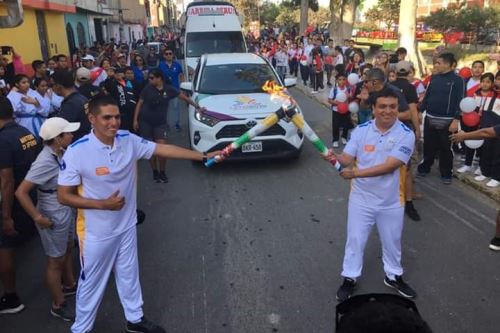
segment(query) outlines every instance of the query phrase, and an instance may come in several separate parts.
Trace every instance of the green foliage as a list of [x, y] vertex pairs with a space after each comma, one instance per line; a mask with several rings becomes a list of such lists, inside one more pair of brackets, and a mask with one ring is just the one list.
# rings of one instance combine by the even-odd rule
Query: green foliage
[[457, 25], [457, 15], [456, 10], [442, 8], [432, 13], [428, 16], [424, 18], [424, 23], [430, 27], [436, 30], [441, 31], [447, 31], [456, 27]]
[[280, 6], [274, 3], [269, 1], [265, 1], [260, 7], [260, 23], [263, 24], [274, 24], [276, 21], [276, 19], [280, 13]]
[[456, 30], [466, 32], [474, 32], [478, 31], [482, 28], [497, 28], [500, 24], [500, 10], [496, 8], [483, 8], [476, 6], [472, 6], [460, 9], [455, 8], [445, 9], [440, 9], [430, 14], [428, 17], [424, 18], [424, 22], [432, 28], [441, 31]]
[[379, 0], [378, 4], [369, 9], [366, 13], [365, 16], [369, 21], [374, 22], [385, 23], [389, 29], [394, 23], [399, 21], [399, 12], [400, 8], [401, 0]]
[[[286, 0], [282, 2], [282, 4], [283, 6], [288, 7], [295, 9], [300, 9], [300, 0]], [[317, 12], [319, 8], [318, 0], [309, 0], [309, 10], [310, 8], [313, 12]]]

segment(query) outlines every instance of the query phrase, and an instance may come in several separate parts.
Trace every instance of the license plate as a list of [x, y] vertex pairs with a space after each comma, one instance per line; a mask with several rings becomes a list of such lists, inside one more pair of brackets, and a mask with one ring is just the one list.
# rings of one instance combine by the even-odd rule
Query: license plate
[[241, 146], [241, 149], [243, 153], [260, 152], [262, 152], [263, 148], [262, 146], [262, 142], [248, 142], [250, 143], [246, 143]]

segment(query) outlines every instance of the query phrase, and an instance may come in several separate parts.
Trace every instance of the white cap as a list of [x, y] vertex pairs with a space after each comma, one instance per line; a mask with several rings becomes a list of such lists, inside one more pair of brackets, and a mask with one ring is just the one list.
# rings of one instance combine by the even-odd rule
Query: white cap
[[76, 79], [81, 82], [88, 81], [91, 79], [91, 74], [90, 70], [84, 67], [81, 67], [77, 69], [76, 74]]
[[40, 133], [39, 134], [42, 139], [46, 141], [50, 140], [56, 137], [62, 133], [68, 133], [77, 131], [80, 127], [80, 123], [78, 122], [71, 123], [64, 119], [59, 117], [54, 117], [46, 120], [42, 125], [40, 129]]
[[89, 61], [87, 60], [95, 61], [95, 58], [91, 55], [87, 54], [89, 55], [84, 56], [82, 59], [82, 61]]

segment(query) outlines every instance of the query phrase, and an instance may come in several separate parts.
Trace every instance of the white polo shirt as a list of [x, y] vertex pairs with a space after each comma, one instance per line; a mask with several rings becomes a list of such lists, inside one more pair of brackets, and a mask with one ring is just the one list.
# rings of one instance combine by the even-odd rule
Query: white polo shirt
[[154, 152], [156, 144], [141, 138], [127, 131], [119, 130], [116, 136], [113, 147], [106, 145], [96, 138], [93, 131], [71, 145], [66, 152], [62, 161], [67, 167], [59, 173], [58, 184], [64, 186], [78, 186], [79, 193], [82, 197], [99, 200], [106, 199], [119, 189], [119, 196], [125, 196], [125, 206], [119, 211], [84, 209], [78, 209], [77, 230], [80, 241], [87, 240], [99, 241], [117, 236], [136, 225], [136, 184], [137, 172], [136, 161], [140, 159], [150, 159]]
[[[388, 157], [393, 157], [407, 164], [412, 154], [414, 147], [415, 137], [413, 132], [399, 120], [392, 126], [390, 130], [382, 134], [375, 125], [375, 121], [373, 120], [358, 126], [352, 133], [351, 137], [344, 149], [344, 153], [355, 157], [355, 166], [359, 169], [364, 169], [384, 163]], [[402, 167], [389, 174], [375, 177], [357, 178], [353, 179], [351, 186], [350, 200], [365, 206], [382, 209], [387, 209], [398, 208], [404, 206], [404, 188], [405, 164]]]

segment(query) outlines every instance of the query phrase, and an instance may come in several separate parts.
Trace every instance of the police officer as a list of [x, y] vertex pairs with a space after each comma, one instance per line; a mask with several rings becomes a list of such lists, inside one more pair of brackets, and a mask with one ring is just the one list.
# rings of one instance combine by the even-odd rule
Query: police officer
[[373, 96], [374, 102], [372, 108], [375, 119], [359, 126], [352, 132], [351, 138], [341, 155], [335, 156], [332, 151], [331, 159], [336, 158], [345, 167], [341, 172], [341, 176], [346, 179], [352, 179], [352, 189], [349, 197], [347, 235], [342, 275], [345, 279], [337, 292], [337, 299], [342, 302], [351, 296], [356, 286], [356, 280], [361, 274], [365, 246], [373, 224], [377, 226], [382, 245], [385, 276], [384, 284], [395, 289], [405, 297], [415, 297], [416, 293], [402, 278], [403, 270], [401, 264], [401, 237], [403, 228], [404, 206], [404, 178], [405, 166], [410, 158], [414, 148], [415, 134], [398, 119], [398, 95], [391, 89], [384, 89]]
[[[36, 233], [33, 221], [20, 205], [14, 196], [15, 190], [23, 180], [32, 163], [35, 159], [39, 150], [39, 146], [35, 137], [28, 129], [17, 124], [13, 119], [13, 106], [7, 98], [0, 96], [0, 180], [2, 204], [1, 209], [0, 248], [0, 280], [3, 286], [4, 294], [0, 300], [0, 314], [11, 314], [21, 312], [25, 308], [16, 293], [15, 272], [15, 255], [14, 250]], [[36, 202], [36, 196], [31, 192], [32, 198]]]

